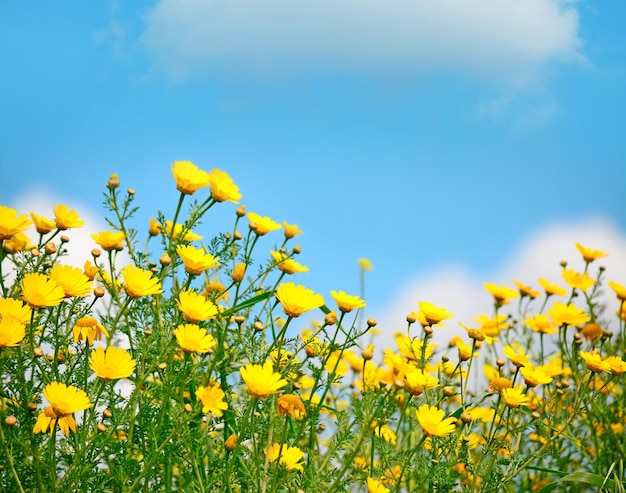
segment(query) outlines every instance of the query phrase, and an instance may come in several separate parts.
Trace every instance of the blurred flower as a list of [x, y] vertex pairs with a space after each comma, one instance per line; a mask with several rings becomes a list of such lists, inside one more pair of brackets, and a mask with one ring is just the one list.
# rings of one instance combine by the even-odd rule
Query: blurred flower
[[626, 371], [626, 363], [618, 356], [609, 356], [604, 360], [610, 365], [610, 372], [614, 375], [620, 375]]
[[507, 320], [507, 316], [503, 314], [500, 314], [496, 317], [492, 317], [482, 314], [480, 314], [475, 317], [471, 319], [479, 324], [480, 328], [484, 332], [486, 336], [491, 337], [498, 337], [502, 329], [506, 329], [509, 328], [509, 324]]
[[11, 298], [0, 298], [0, 318], [4, 321], [16, 321], [24, 325], [28, 324], [30, 322], [32, 310], [28, 305], [26, 305], [21, 301]]
[[285, 238], [290, 239], [297, 235], [302, 234], [303, 234], [303, 231], [299, 230], [297, 224], [292, 224], [294, 225], [289, 224], [285, 221], [283, 221], [284, 232]]
[[[411, 340], [406, 334], [398, 333], [395, 338], [396, 344], [402, 356], [410, 360], [421, 360], [422, 356], [423, 341], [415, 336]], [[426, 345], [424, 358], [427, 360], [431, 357], [436, 347], [436, 343], [427, 343]]]
[[[183, 231], [184, 225], [177, 223], [174, 228], [173, 238], [176, 242], [176, 240], [181, 240], [187, 242], [202, 240], [204, 237], [195, 233], [190, 230], [185, 229], [183, 236]], [[165, 229], [168, 235], [172, 233], [172, 221], [167, 220]]]
[[86, 316], [76, 320], [73, 330], [73, 339], [75, 343], [84, 340], [91, 346], [95, 340], [101, 340], [103, 334], [108, 337], [108, 331], [93, 317]]
[[384, 486], [384, 484], [381, 480], [368, 477], [366, 484], [368, 493], [389, 493], [390, 490]]
[[276, 298], [281, 302], [285, 314], [291, 317], [298, 317], [303, 313], [320, 307], [324, 304], [324, 300], [322, 296], [307, 288], [301, 285], [296, 285], [292, 282], [280, 284], [275, 294]]
[[357, 296], [353, 295], [349, 295], [343, 291], [332, 290], [331, 295], [338, 307], [340, 311], [344, 313], [348, 313], [355, 309], [359, 309], [366, 306], [366, 302]]
[[297, 469], [298, 471], [303, 472], [303, 464], [300, 462], [303, 458], [304, 454], [301, 449], [295, 447], [291, 447], [284, 444], [274, 443], [268, 450], [267, 455], [268, 461], [272, 463], [278, 460], [280, 464], [285, 466], [287, 470]]
[[46, 234], [57, 228], [56, 227], [56, 223], [52, 220], [43, 216], [41, 216], [31, 211], [31, 217], [35, 226], [36, 231], [40, 234]]
[[584, 246], [579, 243], [575, 243], [576, 248], [581, 254], [586, 263], [590, 263], [596, 259], [606, 257], [610, 255], [608, 253], [601, 250], [592, 249]]
[[173, 332], [174, 335], [178, 343], [186, 352], [193, 353], [193, 352], [206, 353], [210, 351], [217, 343], [217, 342], [212, 335], [208, 334], [206, 330], [194, 324], [180, 324]]
[[94, 265], [88, 260], [84, 264], [83, 268], [83, 272], [87, 277], [90, 281], [93, 281], [97, 275], [99, 271], [98, 267]]
[[524, 366], [520, 371], [523, 377], [525, 382], [528, 387], [535, 387], [541, 384], [548, 384], [552, 382], [553, 378], [549, 375], [541, 368], [536, 368], [532, 366]]
[[410, 394], [416, 396], [421, 395], [426, 390], [433, 389], [439, 385], [439, 381], [436, 377], [432, 376], [422, 370], [410, 365], [405, 365], [404, 381], [405, 387]]
[[193, 323], [210, 320], [216, 316], [219, 312], [218, 306], [208, 299], [192, 290], [188, 290], [180, 292], [177, 304], [178, 308], [183, 314], [186, 321]]
[[29, 273], [24, 276], [22, 283], [22, 291], [25, 301], [33, 308], [40, 308], [59, 305], [63, 301], [65, 294], [63, 288], [47, 276], [39, 273]]
[[242, 196], [238, 187], [227, 173], [219, 169], [214, 168], [209, 173], [209, 182], [211, 189], [211, 195], [215, 201], [220, 202], [229, 201], [238, 204]]
[[153, 217], [151, 217], [149, 221], [149, 225], [148, 232], [149, 236], [158, 236], [161, 232], [162, 228], [158, 221]]
[[65, 291], [65, 297], [85, 297], [89, 295], [93, 286], [93, 283], [80, 269], [65, 265], [55, 264], [50, 271], [50, 278], [56, 282]]
[[91, 403], [86, 393], [73, 386], [68, 386], [62, 383], [56, 382], [52, 382], [43, 389], [43, 393], [50, 405], [40, 413], [32, 433], [45, 433], [49, 428], [52, 435], [57, 422], [65, 436], [69, 436], [69, 430], [76, 431], [77, 426], [73, 416], [73, 413], [87, 409], [91, 407]]
[[608, 286], [615, 292], [617, 296], [620, 301], [626, 301], [626, 288], [625, 286], [614, 281], [609, 281]]
[[91, 234], [91, 238], [105, 251], [112, 251], [114, 250], [119, 251], [123, 250], [123, 242], [125, 238], [125, 234], [123, 232], [119, 231], [114, 232], [110, 231], [104, 231], [97, 233]]
[[110, 346], [105, 349], [100, 346], [91, 352], [91, 356], [89, 360], [89, 366], [98, 378], [108, 381], [124, 378], [128, 378], [134, 371], [136, 366], [136, 362], [126, 350], [122, 348], [118, 348]]
[[10, 253], [16, 253], [27, 249], [29, 250], [36, 246], [32, 244], [30, 239], [26, 235], [22, 233], [17, 233], [9, 239], [2, 240], [2, 247]]
[[190, 161], [186, 161], [174, 161], [171, 167], [173, 176], [175, 180], [177, 190], [186, 195], [191, 195], [201, 188], [207, 187], [210, 183], [209, 174], [206, 172], [200, 169]]
[[206, 387], [202, 386], [198, 387], [195, 393], [197, 399], [201, 401], [203, 413], [210, 413], [217, 417], [221, 417], [224, 410], [228, 409], [228, 405], [224, 400], [225, 394], [217, 383]]
[[590, 320], [590, 316], [584, 312], [584, 309], [578, 307], [574, 304], [567, 305], [563, 303], [555, 302], [552, 308], [548, 310], [548, 314], [560, 325], [567, 325], [576, 326], [584, 324]]
[[428, 436], [445, 436], [455, 432], [455, 419], [451, 417], [444, 418], [445, 414], [443, 410], [428, 404], [423, 404], [416, 410], [416, 414], [418, 421], [424, 432]]
[[581, 333], [584, 338], [588, 341], [594, 341], [598, 339], [602, 336], [603, 332], [602, 328], [598, 324], [592, 323], [587, 323], [582, 329]]
[[80, 219], [77, 212], [73, 210], [70, 210], [67, 206], [63, 204], [58, 204], [53, 210], [55, 217], [56, 226], [60, 230], [66, 230], [72, 228], [76, 228], [84, 226], [84, 221]]
[[369, 259], [365, 258], [358, 258], [357, 261], [359, 268], [364, 271], [370, 271], [373, 269], [373, 265], [371, 261]]
[[198, 275], [205, 271], [219, 266], [219, 258], [207, 253], [203, 250], [189, 245], [177, 246], [176, 250], [184, 265], [186, 272], [192, 275]]
[[513, 279], [513, 281], [518, 288], [521, 297], [529, 296], [532, 299], [536, 298], [540, 296], [540, 293], [529, 286], [515, 279]]
[[0, 240], [10, 239], [16, 234], [24, 232], [32, 223], [28, 218], [28, 214], [23, 214], [19, 216], [17, 210], [4, 206], [0, 206]]
[[594, 279], [589, 276], [586, 272], [582, 273], [578, 273], [572, 269], [563, 269], [562, 274], [563, 278], [567, 284], [571, 287], [575, 289], [580, 289], [585, 291], [591, 287], [595, 283]]
[[295, 273], [308, 272], [309, 268], [299, 263], [286, 255], [282, 252], [276, 251], [270, 251], [271, 255], [274, 260], [277, 264], [278, 269], [286, 274], [290, 275]]
[[374, 435], [384, 440], [388, 443], [395, 445], [396, 443], [397, 437], [393, 430], [389, 426], [385, 425], [381, 425], [379, 426], [375, 426], [374, 431]]
[[526, 326], [530, 327], [533, 331], [546, 334], [552, 334], [558, 332], [559, 323], [556, 321], [548, 318], [547, 314], [537, 314], [533, 316], [526, 314], [526, 318], [524, 322]]
[[529, 398], [523, 393], [523, 389], [516, 387], [506, 388], [501, 390], [501, 396], [507, 407], [512, 408], [518, 408], [521, 406], [525, 406], [529, 403]]
[[280, 229], [281, 225], [277, 223], [270, 218], [266, 216], [261, 216], [253, 212], [249, 212], [247, 215], [250, 224], [249, 225], [250, 229], [260, 236], [264, 235], [272, 231]]
[[263, 399], [272, 394], [278, 393], [288, 382], [281, 377], [280, 373], [274, 372], [272, 362], [266, 361], [264, 365], [248, 364], [240, 369], [240, 374], [247, 387], [248, 391], [254, 398]]
[[444, 308], [435, 307], [433, 303], [421, 301], [418, 303], [419, 309], [428, 325], [434, 325], [438, 324], [443, 321], [454, 317], [454, 314], [450, 313]]
[[525, 353], [523, 348], [520, 346], [517, 351], [512, 347], [507, 345], [503, 349], [504, 354], [515, 366], [519, 368], [527, 366], [531, 366], [530, 355]]
[[289, 416], [297, 420], [301, 420], [306, 415], [306, 411], [303, 402], [297, 395], [291, 394], [284, 394], [278, 398], [277, 405], [277, 409], [280, 416], [284, 417]]
[[133, 298], [140, 298], [146, 296], [163, 293], [159, 279], [152, 276], [152, 272], [130, 265], [126, 265], [120, 272], [124, 282], [124, 289], [129, 296]]
[[25, 325], [14, 319], [6, 319], [3, 317], [0, 321], [0, 348], [11, 347], [18, 346], [25, 336]]
[[509, 299], [517, 298], [519, 296], [519, 292], [505, 285], [499, 285], [492, 283], [485, 283], [484, 287], [493, 297], [497, 305], [505, 305], [509, 303]]
[[567, 290], [561, 287], [556, 284], [550, 283], [547, 279], [540, 277], [538, 281], [540, 285], [544, 288], [547, 296], [554, 295], [560, 296], [564, 296], [567, 294]]
[[609, 372], [611, 368], [610, 362], [603, 359], [602, 356], [595, 351], [593, 352], [589, 352], [579, 351], [579, 356], [585, 361], [587, 368], [591, 371], [595, 373]]

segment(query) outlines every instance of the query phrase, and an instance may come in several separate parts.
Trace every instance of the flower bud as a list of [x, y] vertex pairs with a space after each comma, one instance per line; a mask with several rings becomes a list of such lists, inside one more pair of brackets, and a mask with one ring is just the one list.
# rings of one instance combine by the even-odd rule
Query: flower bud
[[103, 423], [99, 423], [97, 426], [97, 430], [100, 432], [105, 432], [106, 430], [106, 425]]
[[369, 344], [362, 352], [361, 355], [364, 360], [368, 361], [372, 359], [373, 357], [374, 350], [375, 348], [373, 344]]
[[100, 257], [101, 253], [101, 251], [97, 248], [95, 248], [91, 250], [91, 253], [92, 257], [96, 258]]
[[109, 409], [105, 409], [103, 412], [103, 417], [107, 419], [110, 419], [112, 417], [112, 413]]
[[51, 255], [57, 252], [57, 248], [55, 244], [53, 242], [49, 242], [48, 244], [47, 242], [44, 248], [46, 253], [50, 255]]
[[5, 424], [10, 427], [14, 427], [17, 423], [17, 419], [14, 415], [10, 415], [5, 418]]
[[44, 352], [42, 348], [38, 347], [33, 350], [33, 355], [38, 358], [40, 358], [44, 356]]
[[114, 173], [110, 175], [110, 176], [106, 186], [109, 190], [113, 190], [120, 186], [120, 180], [117, 173]]
[[93, 293], [97, 298], [103, 297], [105, 293], [105, 289], [101, 286], [98, 286], [94, 288]]
[[331, 326], [335, 324], [337, 320], [337, 314], [334, 310], [324, 316], [324, 323], [327, 325]]
[[377, 324], [377, 320], [374, 318], [369, 318], [367, 321], [368, 328], [369, 327], [375, 327]]
[[136, 191], [132, 188], [129, 188], [127, 191], [128, 195], [135, 195]]
[[63, 235], [59, 237], [61, 238], [60, 239], [61, 243], [68, 243], [70, 240], [69, 236]]
[[239, 283], [244, 280], [246, 268], [246, 264], [244, 263], [238, 263], [234, 268], [231, 277], [234, 282]]
[[235, 450], [237, 446], [237, 436], [233, 433], [228, 437], [224, 443], [224, 446], [227, 451], [231, 452]]
[[164, 252], [159, 259], [159, 261], [162, 266], [169, 266], [171, 263], [171, 258], [167, 252]]
[[243, 205], [236, 209], [236, 215], [239, 217], [244, 217], [246, 214], [245, 205], [244, 207]]
[[265, 327], [263, 323], [259, 321], [256, 321], [253, 325], [255, 331], [260, 332], [264, 331]]

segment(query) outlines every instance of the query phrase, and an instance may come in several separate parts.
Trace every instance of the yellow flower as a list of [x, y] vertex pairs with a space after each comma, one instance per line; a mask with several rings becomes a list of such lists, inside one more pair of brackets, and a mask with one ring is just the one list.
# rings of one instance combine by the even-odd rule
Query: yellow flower
[[552, 308], [548, 310], [548, 314], [560, 325], [569, 325], [576, 326], [584, 324], [590, 320], [590, 316], [584, 312], [584, 309], [578, 307], [574, 304], [567, 305], [563, 303], [555, 302]]
[[228, 409], [228, 405], [224, 400], [225, 394], [217, 383], [207, 387], [199, 386], [195, 392], [196, 398], [200, 400], [202, 404], [202, 413], [210, 413], [218, 417], [222, 416], [224, 410]]
[[240, 369], [240, 374], [247, 387], [248, 391], [254, 398], [263, 399], [272, 394], [278, 393], [288, 382], [282, 378], [280, 374], [273, 371], [273, 367], [271, 361], [266, 361], [263, 366], [252, 364], [248, 364]]
[[540, 384], [548, 384], [552, 382], [553, 378], [544, 371], [543, 369], [530, 366], [524, 366], [520, 371], [523, 377], [526, 384], [530, 387], [535, 387]]
[[4, 206], [0, 206], [0, 240], [10, 239], [16, 234], [24, 232], [32, 223], [26, 214], [23, 214], [19, 216], [17, 210]]
[[176, 250], [184, 265], [186, 272], [192, 275], [198, 275], [205, 271], [219, 266], [219, 258], [205, 252], [204, 250], [189, 245], [185, 246], [178, 246]]
[[219, 311], [218, 306], [208, 299], [192, 290], [187, 290], [180, 293], [177, 303], [178, 309], [182, 312], [184, 317], [187, 322], [195, 323], [209, 320], [217, 316]]
[[231, 277], [234, 282], [239, 283], [243, 281], [245, 277], [245, 274], [247, 266], [245, 263], [239, 263], [235, 265], [231, 274]]
[[416, 414], [418, 421], [424, 432], [428, 436], [445, 436], [455, 432], [455, 419], [451, 417], [444, 419], [444, 411], [428, 404], [423, 404], [416, 410]]
[[[183, 235], [183, 225], [178, 223], [174, 226], [173, 240], [181, 240], [187, 242], [189, 242], [203, 239], [203, 236], [199, 235], [195, 233], [190, 230], [185, 230]], [[167, 234], [172, 234], [172, 221], [167, 220], [165, 229]]]
[[472, 353], [472, 347], [461, 340], [457, 340], [455, 344], [458, 350], [459, 358], [460, 361], [468, 361], [472, 356], [478, 356], [477, 352]]
[[0, 348], [11, 347], [18, 346], [25, 336], [25, 325], [16, 320], [2, 318], [0, 321]]
[[520, 293], [520, 296], [523, 297], [527, 296], [532, 299], [536, 298], [540, 296], [540, 293], [529, 286], [515, 279], [513, 279], [513, 281], [516, 285], [517, 286]]
[[499, 286], [493, 283], [485, 283], [484, 287], [493, 297], [497, 305], [505, 305], [509, 303], [509, 299], [517, 298], [519, 295], [518, 291], [515, 290], [504, 285]]
[[75, 343], [84, 340], [91, 346], [95, 340], [101, 340], [103, 334], [108, 337], [108, 331], [93, 317], [86, 316], [78, 319], [75, 323], [73, 330], [73, 339]]
[[370, 271], [373, 269], [373, 265], [371, 261], [369, 259], [365, 258], [358, 258], [357, 261], [359, 268], [363, 271]]
[[358, 296], [346, 294], [344, 291], [340, 291], [332, 290], [331, 295], [334, 300], [338, 306], [339, 310], [345, 313], [351, 312], [352, 310], [362, 308], [366, 306], [366, 302], [358, 297]]
[[610, 368], [610, 372], [614, 375], [620, 375], [626, 371], [626, 363], [618, 356], [609, 356], [604, 360], [609, 363]]
[[[401, 354], [406, 358], [410, 360], [421, 360], [422, 356], [423, 341], [416, 337], [410, 339], [406, 334], [398, 333], [395, 339], [396, 344]], [[428, 360], [432, 355], [436, 347], [436, 343], [427, 343], [425, 350], [425, 359]]]
[[285, 314], [291, 317], [298, 317], [303, 313], [321, 307], [324, 303], [324, 298], [319, 294], [317, 294], [301, 285], [296, 285], [292, 282], [280, 284], [275, 294], [276, 298], [281, 302]]
[[404, 381], [405, 387], [410, 394], [416, 396], [421, 395], [426, 390], [433, 389], [439, 385], [439, 380], [435, 377], [427, 373], [422, 370], [410, 365], [405, 365]]
[[297, 224], [289, 224], [285, 221], [283, 221], [284, 230], [284, 234], [287, 239], [290, 239], [296, 236], [296, 235], [303, 234], [303, 231], [299, 230]]
[[87, 409], [91, 407], [91, 403], [86, 393], [73, 386], [68, 386], [62, 383], [56, 382], [52, 382], [43, 389], [43, 393], [50, 405], [43, 411], [39, 415], [33, 430], [34, 433], [43, 433], [50, 429], [51, 435], [54, 431], [55, 425], [58, 424], [64, 434], [69, 436], [69, 430], [76, 431], [76, 421], [74, 420], [73, 413]]
[[396, 443], [397, 437], [393, 430], [386, 425], [383, 425], [374, 427], [374, 435], [380, 438], [393, 445], [397, 444]]
[[607, 257], [609, 254], [601, 250], [592, 249], [584, 246], [579, 243], [575, 243], [576, 248], [581, 254], [586, 263], [590, 263], [595, 260], [599, 258]]
[[603, 333], [603, 329], [598, 324], [592, 323], [588, 323], [582, 328], [581, 333], [584, 338], [588, 341], [594, 341], [600, 338]]
[[433, 303], [421, 301], [418, 304], [420, 311], [428, 325], [435, 325], [440, 323], [455, 316], [451, 313], [444, 308], [435, 307]]
[[545, 291], [547, 296], [553, 295], [562, 296], [567, 295], [567, 290], [555, 284], [550, 283], [547, 279], [543, 278], [539, 278], [539, 284], [543, 287]]
[[95, 233], [96, 234], [91, 234], [91, 238], [102, 248], [106, 251], [112, 251], [114, 250], [119, 251], [123, 250], [123, 242], [125, 238], [125, 234], [120, 231], [116, 232], [106, 231]]
[[523, 389], [516, 387], [512, 387], [510, 388], [506, 388], [501, 390], [501, 395], [506, 405], [510, 408], [518, 408], [521, 406], [527, 406], [529, 399], [523, 392]]
[[525, 325], [533, 330], [533, 331], [545, 334], [552, 334], [558, 332], [559, 323], [555, 321], [548, 318], [546, 314], [537, 314], [533, 316], [526, 314]]
[[278, 269], [286, 274], [290, 275], [296, 273], [305, 272], [310, 271], [308, 267], [302, 265], [285, 254], [281, 252], [277, 251], [270, 251], [271, 255], [277, 264]]
[[571, 287], [575, 289], [580, 289], [585, 291], [591, 287], [595, 283], [594, 279], [589, 276], [586, 272], [582, 273], [578, 273], [572, 269], [563, 269], [562, 275], [566, 283]]
[[626, 288], [625, 286], [614, 281], [609, 281], [608, 285], [612, 289], [613, 289], [617, 296], [620, 301], [626, 301]]
[[103, 347], [99, 346], [91, 354], [89, 361], [89, 366], [95, 373], [97, 377], [107, 381], [118, 380], [116, 379], [127, 378], [134, 372], [136, 366], [136, 362], [126, 350], [122, 348], [117, 348], [110, 345], [105, 351]]
[[173, 176], [177, 185], [177, 190], [184, 194], [191, 195], [201, 188], [207, 187], [210, 183], [210, 178], [208, 173], [200, 169], [190, 161], [174, 161], [171, 167]]
[[0, 318], [4, 321], [16, 321], [25, 325], [30, 322], [32, 310], [29, 306], [18, 300], [10, 298], [0, 298]]
[[303, 458], [304, 454], [301, 449], [295, 447], [291, 447], [284, 444], [274, 443], [268, 450], [267, 455], [268, 461], [272, 463], [278, 460], [279, 464], [284, 465], [288, 471], [289, 470], [297, 469], [298, 471], [303, 472], [303, 464], [300, 462]]
[[2, 246], [7, 252], [12, 253], [16, 253], [25, 250], [29, 250], [35, 247], [34, 246], [29, 238], [25, 234], [21, 233], [16, 233], [12, 238], [8, 239], [2, 240]]
[[39, 234], [46, 234], [57, 228], [56, 227], [56, 223], [52, 220], [43, 216], [41, 216], [31, 211], [31, 217], [35, 226], [36, 230]]
[[97, 266], [92, 264], [88, 259], [84, 264], [83, 268], [83, 272], [87, 277], [90, 281], [93, 281], [97, 275], [99, 271], [98, 267]]
[[27, 273], [22, 282], [22, 291], [25, 301], [33, 308], [40, 308], [59, 305], [65, 297], [65, 293], [62, 287], [57, 284], [57, 282], [42, 274], [38, 273]]
[[385, 487], [383, 481], [381, 480], [368, 477], [366, 484], [368, 493], [389, 493], [389, 489]]
[[600, 354], [595, 351], [593, 353], [589, 352], [579, 351], [579, 355], [585, 362], [588, 369], [593, 372], [596, 373], [608, 372], [611, 371], [611, 366], [610, 362], [603, 359]]
[[161, 234], [162, 227], [157, 220], [153, 217], [151, 217], [149, 221], [149, 225], [148, 232], [149, 236], [157, 236]]
[[238, 187], [227, 173], [221, 170], [214, 168], [209, 173], [209, 182], [211, 189], [211, 195], [215, 201], [220, 202], [229, 201], [238, 204], [242, 196]]
[[186, 352], [193, 353], [193, 352], [206, 353], [210, 351], [217, 343], [213, 336], [207, 333], [205, 329], [193, 324], [180, 324], [173, 332], [174, 335], [178, 343]]
[[84, 226], [84, 221], [80, 219], [77, 212], [69, 209], [66, 205], [60, 204], [53, 209], [56, 225], [59, 230], [66, 230], [72, 228], [76, 228]]
[[306, 414], [306, 412], [304, 405], [301, 399], [297, 395], [291, 394], [284, 394], [278, 398], [277, 405], [278, 414], [283, 417], [288, 416], [301, 421]]
[[269, 232], [280, 229], [282, 226], [278, 223], [274, 221], [270, 218], [266, 216], [261, 216], [253, 212], [247, 214], [249, 221], [249, 228], [253, 231], [260, 236], [267, 234]]
[[85, 274], [80, 269], [65, 265], [55, 264], [50, 271], [50, 278], [56, 282], [65, 291], [65, 297], [84, 297], [90, 295], [93, 284]]
[[140, 298], [146, 296], [158, 294], [162, 293], [162, 289], [158, 278], [153, 277], [151, 271], [141, 269], [132, 265], [126, 265], [120, 272], [124, 282], [124, 289], [129, 296], [133, 298]]
[[531, 362], [529, 361], [530, 355], [525, 353], [523, 348], [519, 347], [517, 352], [510, 346], [506, 346], [502, 349], [504, 354], [516, 367], [521, 368], [527, 366], [531, 366]]

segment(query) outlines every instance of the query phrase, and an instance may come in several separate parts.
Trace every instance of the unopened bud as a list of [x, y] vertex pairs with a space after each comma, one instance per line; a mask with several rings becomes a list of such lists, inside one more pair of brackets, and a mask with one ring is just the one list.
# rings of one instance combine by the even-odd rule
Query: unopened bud
[[369, 327], [375, 327], [377, 324], [377, 320], [374, 318], [369, 318], [367, 321], [368, 328]]
[[63, 243], [67, 243], [71, 240], [70, 239], [69, 237], [65, 235], [61, 235], [60, 237], [60, 241]]
[[370, 344], [363, 350], [361, 354], [363, 359], [367, 361], [371, 360], [373, 358], [374, 350], [375, 348], [373, 344]]
[[567, 261], [565, 260], [561, 260], [559, 264], [562, 268], [566, 268], [567, 266]]
[[34, 412], [37, 410], [37, 404], [33, 402], [29, 402], [27, 406], [29, 410], [29, 411]]
[[49, 242], [48, 244], [47, 242], [44, 248], [44, 249], [47, 254], [51, 255], [57, 252], [57, 248], [55, 244], [53, 242]]
[[244, 207], [243, 205], [238, 208], [237, 208], [235, 212], [238, 217], [244, 217], [246, 213], [245, 206]]
[[44, 356], [44, 352], [42, 348], [38, 347], [33, 350], [33, 355], [38, 358], [40, 358]]
[[434, 331], [433, 330], [431, 326], [425, 326], [424, 329], [424, 331], [427, 337], [431, 337]]
[[533, 418], [534, 419], [538, 419], [542, 416], [536, 411], [533, 411], [531, 414], [531, 415]]
[[132, 188], [129, 188], [127, 191], [128, 195], [135, 195], [136, 191]]
[[412, 324], [416, 322], [417, 320], [416, 316], [414, 312], [410, 312], [406, 317], [406, 321], [410, 324]]
[[100, 257], [101, 253], [101, 251], [97, 248], [95, 248], [91, 250], [91, 253], [92, 257], [96, 258]]
[[505, 366], [505, 362], [502, 358], [498, 358], [496, 361], [496, 365], [500, 368], [504, 367]]
[[40, 253], [39, 249], [35, 248], [34, 248], [32, 249], [31, 250], [31, 254], [33, 257], [37, 257], [41, 254]]
[[241, 240], [243, 238], [243, 234], [239, 231], [235, 231], [234, 236], [235, 240]]
[[190, 413], [194, 410], [193, 409], [191, 405], [192, 404], [186, 403], [184, 407], [184, 408], [187, 413]]
[[10, 415], [5, 418], [5, 424], [10, 427], [14, 427], [17, 423], [17, 419], [14, 415]]
[[105, 432], [106, 430], [106, 425], [103, 423], [99, 423], [97, 426], [98, 431], [101, 432]]
[[171, 258], [167, 252], [165, 252], [160, 256], [159, 261], [162, 266], [169, 266], [171, 263]]
[[110, 419], [112, 417], [112, 413], [109, 409], [105, 409], [103, 412], [103, 417], [107, 419]]
[[300, 245], [295, 245], [293, 248], [293, 254], [300, 254], [302, 251], [302, 249]]
[[227, 451], [231, 452], [235, 450], [237, 446], [237, 436], [233, 433], [228, 437], [224, 443], [224, 446]]
[[158, 369], [162, 371], [166, 369], [167, 367], [167, 363], [163, 362], [158, 364]]
[[461, 421], [466, 424], [471, 422], [473, 418], [472, 417], [470, 413], [466, 411], [467, 412], [463, 412], [460, 416]]
[[335, 325], [335, 324], [337, 320], [337, 314], [334, 310], [326, 314], [324, 318], [324, 322], [325, 324], [330, 326]]
[[120, 186], [120, 180], [117, 173], [114, 173], [110, 175], [110, 176], [106, 186], [109, 190], [113, 190]]
[[246, 265], [245, 263], [238, 263], [234, 268], [231, 277], [234, 282], [238, 283], [242, 281], [243, 281], [244, 277], [245, 277]]
[[455, 395], [456, 393], [456, 389], [452, 386], [445, 386], [443, 389], [443, 393], [446, 397], [450, 397]]
[[234, 317], [233, 316], [233, 321], [239, 325], [242, 325], [245, 321], [246, 320], [245, 317], [239, 315]]
[[265, 327], [263, 323], [259, 321], [255, 321], [253, 325], [255, 331], [260, 332], [264, 331]]
[[96, 296], [98, 298], [103, 297], [105, 294], [105, 289], [101, 286], [96, 286], [93, 291], [95, 297]]

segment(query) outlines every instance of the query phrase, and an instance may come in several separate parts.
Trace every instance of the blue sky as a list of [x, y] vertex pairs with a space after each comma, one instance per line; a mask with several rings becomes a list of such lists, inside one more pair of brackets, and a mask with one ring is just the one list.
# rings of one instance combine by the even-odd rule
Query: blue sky
[[[297, 280], [327, 294], [330, 289], [358, 290], [357, 257], [371, 258], [376, 269], [367, 277], [371, 308], [386, 309], [407, 285], [456, 267], [485, 282], [507, 270], [521, 245], [534, 245], [532, 238], [564, 228], [588, 246], [624, 246], [626, 226], [626, 36], [623, 30], [626, 4], [617, 1], [493, 0], [420, 0], [291, 2], [286, 0], [179, 1], [3, 3], [0, 7], [0, 61], [4, 75], [0, 80], [0, 203], [14, 205], [36, 192], [97, 213], [107, 176], [118, 171], [124, 187], [135, 187], [142, 210], [135, 225], [141, 229], [158, 208], [171, 215], [177, 198], [171, 177], [170, 162], [187, 158], [206, 170], [216, 166], [229, 172], [241, 189], [248, 210], [301, 225], [302, 262], [312, 269]], [[560, 252], [538, 250], [540, 256], [575, 257], [575, 249]]]

